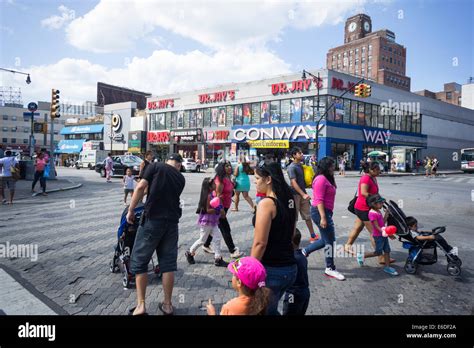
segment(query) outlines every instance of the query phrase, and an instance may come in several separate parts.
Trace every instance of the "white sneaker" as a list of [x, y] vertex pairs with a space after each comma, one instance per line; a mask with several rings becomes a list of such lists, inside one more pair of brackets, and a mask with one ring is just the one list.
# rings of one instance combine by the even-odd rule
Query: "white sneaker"
[[332, 270], [331, 268], [326, 268], [325, 273], [325, 275], [331, 278], [334, 278], [341, 281], [345, 280], [345, 277], [341, 273], [336, 270]]
[[238, 247], [236, 247], [233, 253], [230, 254], [231, 257], [235, 259], [241, 257], [244, 253], [240, 251]]
[[210, 254], [214, 254], [215, 253], [213, 249], [209, 246], [210, 247], [203, 246], [204, 253], [205, 252]]

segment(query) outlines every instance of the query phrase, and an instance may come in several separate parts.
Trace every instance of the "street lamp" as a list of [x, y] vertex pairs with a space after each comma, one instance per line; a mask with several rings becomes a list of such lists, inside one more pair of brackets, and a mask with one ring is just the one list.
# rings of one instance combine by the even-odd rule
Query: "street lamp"
[[6, 71], [10, 72], [15, 73], [26, 75], [27, 75], [26, 82], [28, 84], [32, 83], [31, 82], [30, 74], [28, 73], [26, 73], [18, 71], [2, 68], [0, 68], [0, 70]]
[[[316, 158], [318, 159], [319, 141], [319, 127], [320, 123], [326, 116], [329, 111], [336, 103], [334, 100], [329, 107], [325, 108], [325, 112], [317, 119], [316, 124], [315, 151]], [[317, 76], [303, 69], [302, 76], [302, 80], [304, 80], [308, 77], [306, 75], [311, 76], [316, 83], [317, 89], [317, 104], [315, 107], [314, 104], [312, 108], [317, 107], [319, 111], [319, 99], [320, 81], [322, 85], [322, 81], [318, 72]], [[337, 98], [340, 99], [347, 93], [353, 89], [349, 88]], [[363, 78], [353, 85], [355, 86], [365, 81], [365, 78]]]

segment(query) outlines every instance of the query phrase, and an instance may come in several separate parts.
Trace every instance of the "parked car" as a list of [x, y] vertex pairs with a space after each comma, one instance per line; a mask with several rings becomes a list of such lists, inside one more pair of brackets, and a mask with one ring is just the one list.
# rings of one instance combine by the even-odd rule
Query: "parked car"
[[200, 166], [198, 166], [195, 160], [191, 158], [184, 158], [182, 164], [182, 171], [188, 171], [199, 172], [200, 170]]
[[[132, 155], [123, 155], [119, 156], [112, 156], [113, 162], [113, 175], [123, 176], [128, 168], [132, 168], [132, 175], [139, 175], [139, 169], [140, 165], [143, 161], [142, 159], [136, 156]], [[101, 176], [104, 177], [106, 176], [105, 167], [105, 160], [100, 163], [98, 163], [95, 167], [96, 172], [100, 173]]]

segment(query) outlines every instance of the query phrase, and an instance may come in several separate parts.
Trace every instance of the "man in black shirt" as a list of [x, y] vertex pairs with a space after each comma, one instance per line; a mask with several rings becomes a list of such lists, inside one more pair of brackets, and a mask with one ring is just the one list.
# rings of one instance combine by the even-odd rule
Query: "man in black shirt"
[[180, 197], [185, 185], [185, 178], [180, 172], [183, 159], [179, 154], [173, 154], [168, 157], [166, 164], [157, 162], [149, 164], [143, 174], [142, 180], [138, 184], [134, 192], [127, 216], [127, 223], [133, 223], [134, 217], [134, 209], [143, 198], [144, 192], [148, 187], [148, 193], [143, 216], [138, 229], [131, 257], [131, 273], [136, 274], [137, 306], [130, 310], [130, 314], [137, 315], [146, 314], [145, 301], [146, 286], [148, 281], [147, 276], [148, 265], [156, 249], [161, 272], [164, 274], [162, 279], [164, 294], [164, 301], [158, 306], [165, 315], [173, 315], [173, 307], [171, 302], [174, 280], [174, 273], [177, 269], [178, 225], [182, 212], [180, 204]]

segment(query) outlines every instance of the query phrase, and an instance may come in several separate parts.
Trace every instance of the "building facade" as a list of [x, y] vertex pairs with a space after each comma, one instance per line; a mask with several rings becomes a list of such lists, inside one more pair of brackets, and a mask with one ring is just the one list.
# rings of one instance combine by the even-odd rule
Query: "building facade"
[[460, 84], [453, 82], [444, 84], [443, 91], [438, 92], [434, 92], [427, 90], [418, 91], [414, 93], [430, 98], [438, 100], [455, 105], [462, 106], [462, 87]]
[[370, 79], [378, 83], [408, 91], [410, 91], [410, 78], [406, 76], [406, 48], [395, 42], [395, 33], [387, 29], [372, 32], [372, 22], [370, 17], [364, 14], [358, 14], [347, 19], [345, 24], [344, 37], [344, 45], [330, 49], [327, 54], [327, 68]]
[[[299, 145], [305, 154], [316, 153], [315, 140], [318, 132], [318, 158], [345, 155], [351, 168], [357, 168], [361, 159], [373, 150], [387, 151], [403, 161], [403, 171], [407, 162], [412, 169], [415, 161], [428, 155], [437, 156], [441, 163], [441, 168], [456, 168], [459, 164], [452, 161], [461, 148], [474, 146], [474, 111], [420, 96], [416, 94], [372, 82], [372, 96], [367, 98], [356, 98], [350, 91], [341, 97], [343, 93], [351, 89], [359, 79], [354, 76], [324, 69], [312, 73], [320, 76], [321, 80], [303, 79], [300, 74], [280, 76], [271, 79], [221, 86], [214, 88], [148, 98], [147, 103], [149, 148], [163, 152], [179, 152], [184, 156], [215, 162], [222, 157], [231, 158], [243, 152], [252, 155], [272, 152], [282, 157], [292, 145]], [[323, 117], [316, 132], [316, 122]]]

